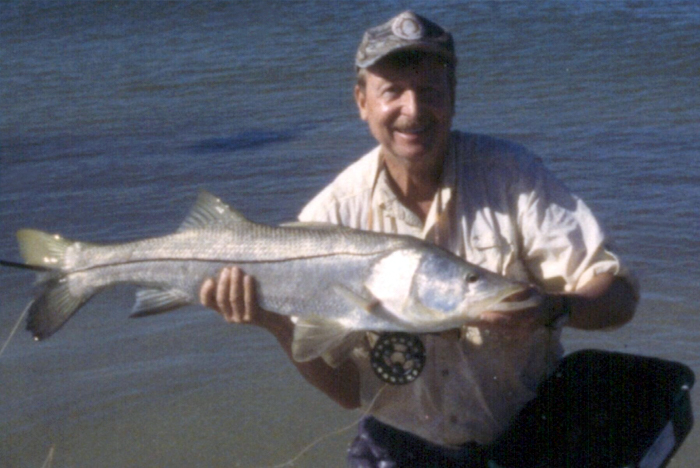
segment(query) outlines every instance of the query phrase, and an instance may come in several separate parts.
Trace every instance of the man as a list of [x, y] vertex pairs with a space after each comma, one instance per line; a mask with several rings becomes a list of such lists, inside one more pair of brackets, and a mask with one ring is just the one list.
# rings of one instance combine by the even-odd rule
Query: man
[[[364, 407], [369, 412], [350, 451], [350, 466], [483, 466], [485, 456], [526, 402], [535, 396], [537, 385], [553, 370], [562, 354], [559, 338], [561, 322], [581, 329], [599, 329], [623, 325], [633, 316], [638, 294], [615, 256], [606, 249], [604, 235], [586, 205], [570, 193], [526, 149], [506, 141], [451, 130], [455, 101], [455, 56], [452, 36], [439, 26], [409, 11], [365, 32], [356, 57], [358, 79], [354, 94], [361, 116], [380, 145], [345, 170], [301, 211], [300, 220], [329, 222], [362, 229], [411, 235], [434, 242], [471, 262], [511, 278], [532, 283], [543, 299], [538, 307], [511, 314], [485, 313], [480, 321], [453, 332], [420, 336], [426, 348], [427, 361], [420, 377], [409, 385], [387, 386], [374, 375], [368, 360], [368, 343], [335, 369], [320, 359], [306, 363], [293, 362], [307, 380], [346, 408]], [[256, 307], [254, 280], [236, 268], [223, 270], [218, 278], [206, 281], [201, 290], [201, 303], [218, 311], [229, 322], [258, 324], [271, 332], [289, 355], [294, 324], [287, 318]]]

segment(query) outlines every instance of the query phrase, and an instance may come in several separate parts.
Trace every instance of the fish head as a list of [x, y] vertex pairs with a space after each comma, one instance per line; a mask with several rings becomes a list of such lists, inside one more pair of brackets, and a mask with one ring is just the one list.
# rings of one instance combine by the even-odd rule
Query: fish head
[[[477, 266], [435, 246], [426, 245], [415, 248], [397, 250], [378, 262], [365, 286], [382, 305], [385, 310], [389, 311], [396, 317], [396, 321], [406, 324], [406, 331], [421, 332], [433, 332], [446, 330], [479, 320], [482, 313], [491, 310], [506, 299], [530, 288], [526, 284], [513, 281]], [[519, 309], [533, 305], [531, 300], [528, 304], [516, 302], [498, 309], [503, 311]]]
[[421, 313], [435, 328], [448, 329], [457, 327], [479, 320], [483, 312], [497, 310], [505, 312], [519, 310], [536, 305], [539, 301], [539, 297], [529, 296], [520, 301], [510, 301], [513, 296], [531, 289], [529, 285], [512, 280], [468, 262], [448, 252], [436, 248], [424, 254], [414, 276], [411, 294], [414, 311]]

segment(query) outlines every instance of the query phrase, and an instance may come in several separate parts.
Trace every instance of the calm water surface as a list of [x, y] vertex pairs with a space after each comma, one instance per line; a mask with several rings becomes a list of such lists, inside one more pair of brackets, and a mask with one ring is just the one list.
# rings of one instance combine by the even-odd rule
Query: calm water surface
[[[531, 2], [442, 2], [354, 1], [318, 2], [4, 2], [0, 15], [0, 258], [18, 260], [13, 232], [20, 227], [34, 227], [89, 241], [120, 241], [174, 231], [201, 189], [212, 191], [255, 220], [272, 223], [293, 219], [307, 200], [374, 143], [351, 102], [352, 59], [363, 30], [410, 6], [453, 30], [460, 58], [456, 127], [506, 137], [528, 145], [576, 192], [589, 202], [611, 233], [618, 250], [640, 279], [644, 293], [637, 318], [628, 326], [610, 333], [565, 333], [568, 350], [592, 347], [651, 355], [686, 363], [700, 372], [699, 266], [700, 242], [700, 92], [700, 8], [695, 1]], [[127, 320], [134, 291], [125, 287], [99, 296], [53, 338], [38, 345], [20, 330], [0, 358], [0, 467], [40, 467], [53, 447], [54, 467], [270, 466], [287, 461], [315, 438], [351, 423], [360, 415], [339, 409], [303, 382], [269, 336], [255, 329], [227, 326], [212, 313], [197, 307], [150, 319]], [[31, 293], [31, 274], [0, 270], [0, 340], [6, 340]], [[299, 466], [342, 466], [352, 431], [324, 440], [297, 462]], [[700, 455], [700, 435], [695, 430], [670, 466], [692, 468]], [[696, 414], [700, 414], [700, 392], [692, 391]]]

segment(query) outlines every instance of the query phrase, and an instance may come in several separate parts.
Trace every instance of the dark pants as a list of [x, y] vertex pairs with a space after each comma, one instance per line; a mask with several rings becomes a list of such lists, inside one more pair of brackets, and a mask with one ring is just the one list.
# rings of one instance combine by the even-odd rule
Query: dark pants
[[380, 422], [372, 417], [366, 417], [359, 423], [358, 434], [351, 445], [348, 454], [348, 467], [353, 468], [448, 468], [456, 467], [467, 468], [482, 468], [487, 466], [486, 448], [475, 444], [470, 444], [458, 449], [450, 449], [433, 444], [411, 434], [391, 427]]
[[[694, 374], [686, 365], [658, 359], [592, 350], [572, 353], [564, 359], [557, 370], [540, 385], [537, 397], [527, 405], [498, 439], [487, 446], [472, 444], [453, 450], [431, 444], [415, 436], [390, 427], [369, 416], [361, 421], [358, 435], [350, 447], [348, 459], [350, 468], [402, 468], [453, 467], [484, 468], [488, 466], [540, 468], [637, 466], [653, 446], [657, 446], [662, 432], [673, 424], [671, 441], [677, 448], [691, 430], [693, 418], [688, 389], [694, 384]], [[664, 461], [672, 456], [674, 450], [668, 450]]]

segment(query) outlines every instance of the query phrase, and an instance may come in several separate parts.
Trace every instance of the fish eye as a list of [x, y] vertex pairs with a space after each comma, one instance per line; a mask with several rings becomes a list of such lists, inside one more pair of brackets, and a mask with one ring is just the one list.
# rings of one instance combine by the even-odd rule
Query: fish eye
[[473, 273], [470, 273], [466, 275], [465, 280], [468, 283], [474, 283], [478, 281], [479, 280], [479, 276], [477, 274]]

